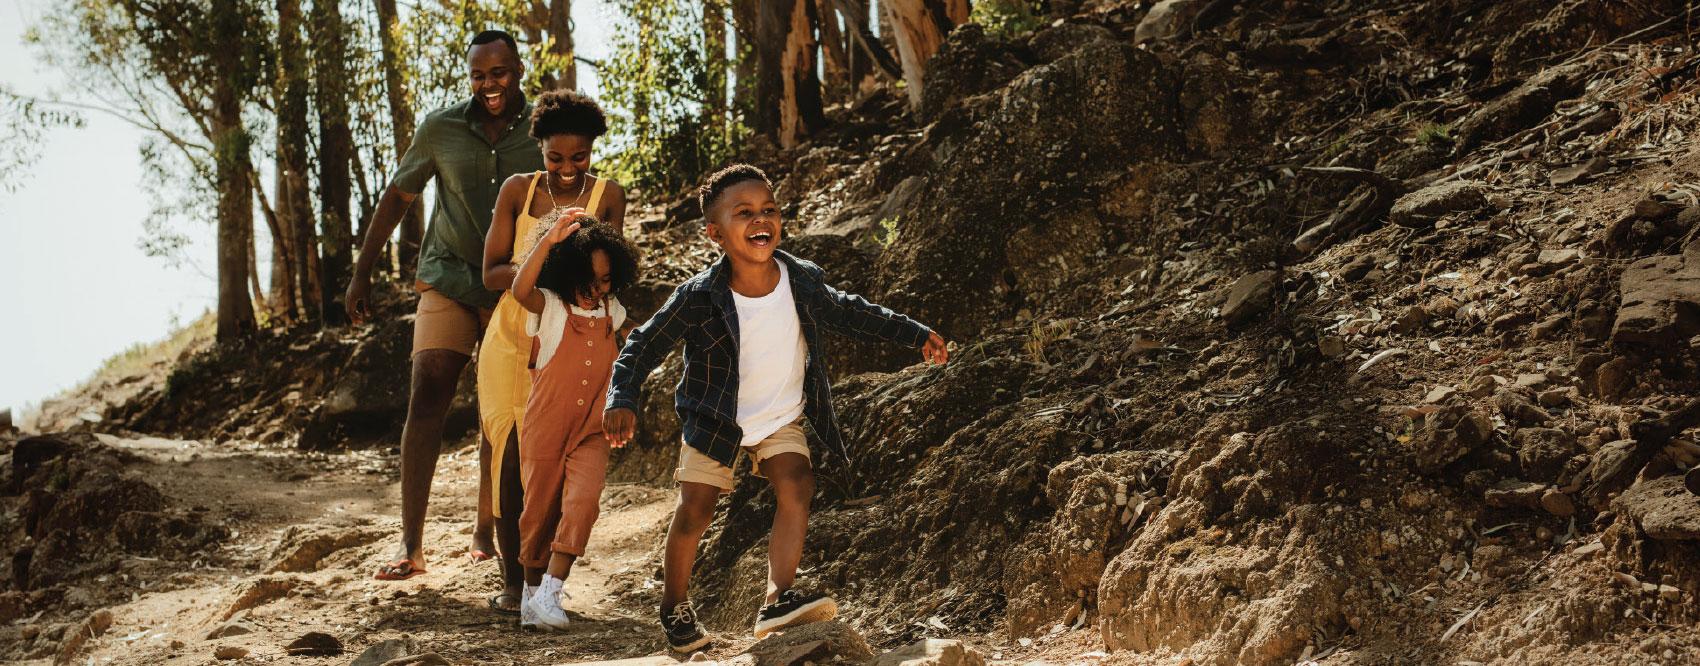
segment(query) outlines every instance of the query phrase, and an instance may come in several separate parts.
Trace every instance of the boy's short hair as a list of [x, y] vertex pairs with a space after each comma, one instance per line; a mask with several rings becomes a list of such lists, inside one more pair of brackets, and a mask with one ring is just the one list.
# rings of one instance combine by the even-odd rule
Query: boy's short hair
[[761, 181], [772, 191], [773, 185], [763, 170], [750, 164], [741, 163], [728, 166], [710, 175], [698, 191], [699, 206], [706, 221], [708, 210], [708, 206], [714, 202], [730, 187], [740, 182], [755, 180]]
[[530, 132], [532, 138], [540, 141], [561, 134], [574, 134], [596, 139], [608, 131], [606, 116], [596, 101], [587, 95], [576, 91], [554, 90], [542, 94], [536, 99], [531, 116], [532, 126]]
[[[586, 215], [577, 219], [584, 225], [566, 240], [551, 247], [538, 276], [537, 286], [548, 289], [564, 299], [588, 292], [596, 279], [591, 262], [591, 256], [595, 250], [603, 250], [607, 254], [610, 264], [610, 294], [618, 293], [635, 283], [638, 275], [638, 252], [632, 244], [618, 234], [608, 225]], [[572, 220], [561, 219], [556, 224], [567, 224]]]
[[508, 45], [517, 58], [521, 54], [516, 39], [507, 31], [491, 29], [480, 32], [471, 38], [468, 49], [474, 46], [500, 41]]

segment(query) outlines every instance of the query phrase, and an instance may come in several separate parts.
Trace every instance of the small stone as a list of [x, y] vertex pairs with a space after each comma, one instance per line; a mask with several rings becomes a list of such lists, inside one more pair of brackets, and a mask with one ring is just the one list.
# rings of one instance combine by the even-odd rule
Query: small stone
[[1676, 601], [1681, 599], [1682, 595], [1682, 591], [1678, 588], [1674, 586], [1666, 584], [1661, 584], [1657, 586], [1657, 592], [1661, 598], [1670, 601]]
[[1631, 385], [1633, 363], [1628, 357], [1619, 357], [1599, 366], [1596, 372], [1595, 384], [1597, 394], [1601, 397], [1609, 400], [1621, 397], [1627, 392]]
[[1389, 219], [1396, 224], [1409, 227], [1431, 226], [1438, 218], [1455, 213], [1478, 210], [1486, 205], [1485, 188], [1481, 183], [1472, 181], [1457, 181], [1424, 188], [1405, 195], [1395, 201], [1389, 213]]
[[343, 646], [337, 638], [326, 633], [320, 632], [308, 632], [286, 645], [286, 653], [291, 655], [312, 656], [335, 656], [343, 653]]
[[1437, 386], [1429, 391], [1425, 396], [1423, 402], [1426, 404], [1436, 404], [1442, 402], [1458, 392], [1452, 386]]
[[1542, 405], [1548, 407], [1556, 407], [1565, 405], [1570, 403], [1574, 400], [1576, 392], [1573, 387], [1566, 387], [1544, 391], [1538, 394], [1538, 402]]
[[1595, 157], [1582, 164], [1555, 170], [1550, 176], [1549, 183], [1554, 186], [1564, 186], [1582, 182], [1607, 169], [1611, 163], [1609, 159], [1602, 157]]
[[1319, 351], [1327, 358], [1337, 358], [1345, 354], [1345, 345], [1343, 340], [1337, 337], [1331, 336], [1324, 336], [1318, 340]]
[[245, 622], [235, 621], [237, 622], [229, 622], [213, 629], [206, 636], [206, 640], [213, 640], [241, 635], [249, 634], [254, 632], [253, 627]]
[[1604, 551], [1604, 545], [1598, 541], [1594, 541], [1577, 548], [1573, 551], [1575, 555], [1585, 557]]
[[1491, 506], [1502, 508], [1515, 508], [1532, 509], [1541, 504], [1544, 488], [1542, 484], [1513, 479], [1506, 479], [1497, 483], [1484, 494], [1484, 500]]
[[219, 660], [231, 660], [244, 658], [249, 655], [249, 650], [245, 648], [237, 646], [219, 646], [214, 653], [214, 657]]
[[1575, 505], [1568, 495], [1557, 490], [1548, 488], [1540, 498], [1540, 504], [1547, 512], [1560, 517], [1568, 517], [1575, 514]]
[[1522, 373], [1517, 376], [1512, 385], [1517, 388], [1536, 388], [1546, 385], [1549, 380], [1545, 374], [1535, 373]]
[[1226, 299], [1221, 309], [1220, 315], [1231, 327], [1247, 323], [1262, 314], [1273, 306], [1278, 273], [1273, 270], [1264, 270], [1242, 276], [1230, 288]]

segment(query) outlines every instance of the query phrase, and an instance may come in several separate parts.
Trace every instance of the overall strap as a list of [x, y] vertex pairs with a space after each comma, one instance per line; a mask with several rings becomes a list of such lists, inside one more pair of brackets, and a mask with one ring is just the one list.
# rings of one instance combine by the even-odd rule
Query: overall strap
[[606, 183], [605, 179], [597, 177], [594, 184], [588, 201], [586, 207], [587, 212], [592, 216], [596, 218], [601, 196], [604, 190]]

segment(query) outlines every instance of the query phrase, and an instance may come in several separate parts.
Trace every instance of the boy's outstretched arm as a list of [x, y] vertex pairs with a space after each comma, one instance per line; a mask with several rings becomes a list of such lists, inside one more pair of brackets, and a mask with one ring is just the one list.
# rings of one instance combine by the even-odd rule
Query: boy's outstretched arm
[[614, 364], [604, 411], [604, 432], [614, 447], [622, 446], [631, 438], [635, 428], [636, 416], [644, 380], [655, 369], [678, 342], [690, 325], [685, 315], [686, 287], [682, 284], [649, 320], [632, 332]]
[[827, 306], [820, 309], [819, 321], [830, 330], [841, 335], [870, 340], [892, 342], [921, 348], [924, 359], [932, 363], [942, 365], [948, 361], [947, 342], [934, 331], [906, 316], [868, 301], [859, 295], [846, 293], [823, 283], [823, 297]]

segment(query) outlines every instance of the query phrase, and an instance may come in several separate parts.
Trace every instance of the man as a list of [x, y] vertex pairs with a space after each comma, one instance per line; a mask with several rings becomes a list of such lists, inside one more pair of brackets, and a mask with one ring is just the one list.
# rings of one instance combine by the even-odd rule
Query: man
[[[520, 88], [524, 73], [515, 39], [504, 31], [482, 31], [472, 39], [467, 52], [471, 98], [427, 115], [374, 213], [345, 297], [350, 320], [361, 324], [369, 318], [370, 277], [374, 261], [405, 212], [433, 177], [437, 178], [435, 204], [419, 255], [416, 287], [420, 293], [414, 329], [411, 388], [401, 447], [402, 533], [398, 554], [377, 572], [377, 579], [402, 580], [426, 571], [421, 537], [431, 484], [440, 451], [443, 427], [460, 375], [472, 355], [500, 295], [483, 287], [482, 264], [484, 241], [499, 187], [512, 174], [543, 170], [542, 156], [530, 136], [530, 108]], [[501, 610], [517, 609], [522, 572], [517, 563], [518, 537], [505, 528], [498, 533], [509, 590], [491, 604]], [[481, 445], [482, 476], [479, 514], [472, 551], [475, 558], [490, 551], [492, 521], [487, 491], [489, 442]]]

